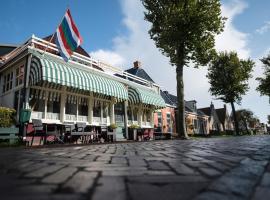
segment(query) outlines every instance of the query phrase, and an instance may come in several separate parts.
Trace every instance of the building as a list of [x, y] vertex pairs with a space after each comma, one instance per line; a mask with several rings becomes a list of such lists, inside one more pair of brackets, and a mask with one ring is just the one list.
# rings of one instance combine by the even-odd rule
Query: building
[[232, 118], [231, 118], [227, 109], [226, 105], [225, 103], [223, 108], [221, 108], [215, 109], [218, 117], [222, 125], [222, 131], [232, 131], [234, 130]]
[[130, 124], [137, 124], [142, 128], [154, 129], [154, 110], [165, 107], [165, 103], [160, 94], [160, 88], [158, 85], [141, 78], [135, 77], [127, 72], [91, 58], [82, 47], [78, 48], [71, 58], [68, 63], [61, 58], [57, 49], [53, 38], [49, 37], [43, 39], [33, 36], [20, 46], [2, 57], [2, 63], [0, 66], [1, 91], [0, 89], [0, 106], [15, 108], [19, 113], [22, 108], [29, 108], [32, 110], [31, 119], [41, 119], [43, 123], [51, 123], [60, 125], [68, 122], [72, 123], [85, 122], [91, 130], [101, 131], [101, 127], [117, 124], [117, 139], [123, 139], [129, 137], [126, 133]]
[[210, 133], [214, 132], [218, 132], [218, 133], [222, 131], [224, 131], [223, 126], [220, 120], [217, 112], [212, 102], [211, 103], [209, 107], [207, 107], [198, 109], [199, 111], [204, 113], [204, 114], [208, 116], [209, 132]]

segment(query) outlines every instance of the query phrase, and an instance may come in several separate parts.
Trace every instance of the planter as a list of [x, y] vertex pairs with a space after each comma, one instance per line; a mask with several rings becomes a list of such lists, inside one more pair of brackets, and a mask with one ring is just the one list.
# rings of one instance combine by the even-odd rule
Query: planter
[[10, 144], [13, 144], [16, 140], [17, 139], [18, 139], [19, 128], [11, 127], [9, 128], [0, 128], [0, 139], [8, 139]]

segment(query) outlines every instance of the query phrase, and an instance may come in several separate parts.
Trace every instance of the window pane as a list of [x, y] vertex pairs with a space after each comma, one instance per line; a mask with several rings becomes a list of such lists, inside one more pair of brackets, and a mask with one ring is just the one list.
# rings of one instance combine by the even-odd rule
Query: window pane
[[93, 116], [96, 117], [101, 117], [101, 108], [100, 101], [95, 100], [94, 103], [93, 112]]
[[86, 116], [88, 116], [88, 105], [79, 104], [78, 109], [78, 111], [79, 115]]

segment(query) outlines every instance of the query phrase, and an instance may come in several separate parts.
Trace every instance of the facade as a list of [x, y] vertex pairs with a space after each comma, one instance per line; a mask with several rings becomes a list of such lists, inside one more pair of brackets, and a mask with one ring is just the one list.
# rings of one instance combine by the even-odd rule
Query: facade
[[11, 52], [2, 57], [3, 62], [0, 66], [1, 89], [0, 92], [0, 106], [15, 108], [18, 114], [22, 108], [29, 108], [32, 110], [31, 119], [41, 119], [43, 123], [61, 124], [83, 122], [87, 124], [91, 130], [101, 131], [101, 127], [117, 124], [117, 139], [123, 139], [128, 137], [127, 131], [130, 124], [137, 124], [142, 128], [154, 128], [154, 110], [165, 107], [165, 103], [160, 94], [159, 86], [143, 79], [135, 77], [128, 73], [107, 64], [94, 60], [80, 47], [76, 51], [67, 63], [60, 57], [53, 38], [50, 43], [50, 37], [43, 39], [32, 36], [28, 41]]
[[[206, 114], [201, 111], [197, 109], [197, 102], [194, 100], [190, 100], [192, 101], [185, 101], [185, 116], [186, 126], [186, 130], [189, 135], [198, 134], [206, 135], [209, 134], [209, 127], [208, 118], [209, 118]], [[178, 113], [177, 106], [177, 96], [170, 94], [167, 91], [166, 93], [167, 95], [176, 106], [175, 113], [176, 119], [177, 117], [177, 111]], [[176, 131], [178, 134], [178, 127], [176, 123]]]
[[197, 109], [201, 112], [202, 112], [209, 117], [208, 119], [209, 129], [209, 133], [213, 132], [217, 132], [224, 131], [223, 126], [219, 118], [215, 108], [212, 102], [211, 101], [210, 107], [208, 107]]
[[233, 126], [233, 122], [231, 118], [227, 109], [226, 105], [225, 103], [223, 108], [221, 108], [215, 109], [219, 119], [222, 125], [222, 130], [225, 131], [231, 131], [235, 128]]

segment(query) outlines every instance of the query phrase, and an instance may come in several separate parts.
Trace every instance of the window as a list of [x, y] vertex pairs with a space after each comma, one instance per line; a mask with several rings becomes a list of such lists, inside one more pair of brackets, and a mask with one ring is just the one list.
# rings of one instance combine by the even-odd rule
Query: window
[[132, 121], [132, 111], [130, 107], [129, 106], [127, 110], [128, 120]]
[[69, 95], [71, 96], [68, 96], [65, 106], [65, 113], [71, 115], [76, 115], [77, 113], [77, 97], [75, 96]]
[[118, 122], [123, 122], [124, 120], [124, 108], [123, 103], [119, 102], [120, 103], [116, 103], [114, 108], [115, 116], [115, 121]]
[[42, 112], [44, 112], [45, 108], [45, 100], [42, 98], [36, 97], [38, 96], [33, 96], [30, 101], [29, 104], [33, 111]]
[[194, 128], [194, 129], [198, 129], [198, 120], [196, 119], [195, 118], [193, 122]]
[[162, 113], [161, 112], [157, 112], [158, 123], [158, 127], [161, 127], [162, 125]]
[[15, 86], [21, 85], [23, 83], [24, 71], [24, 65], [19, 66], [21, 67], [16, 68], [16, 82]]
[[94, 101], [93, 112], [93, 117], [101, 117], [101, 102], [97, 100]]
[[13, 72], [11, 72], [5, 75], [4, 76], [3, 87], [2, 89], [3, 93], [4, 93], [12, 89], [13, 74]]
[[138, 114], [138, 108], [134, 108], [133, 111], [133, 121], [138, 121], [138, 116], [137, 118]]
[[80, 98], [79, 104], [78, 107], [78, 115], [83, 116], [88, 116], [88, 109], [87, 98]]
[[60, 113], [60, 101], [56, 101], [48, 100], [47, 105], [47, 112], [56, 113]]
[[104, 102], [102, 103], [103, 109], [103, 118], [107, 118], [109, 110], [109, 106], [108, 103]]
[[166, 131], [171, 132], [172, 132], [171, 121], [171, 113], [167, 113], [166, 115], [167, 123], [168, 130]]

